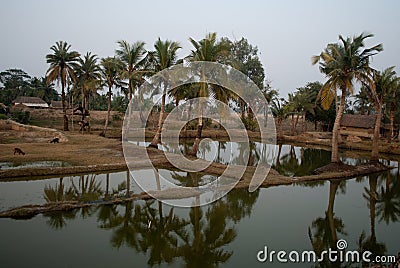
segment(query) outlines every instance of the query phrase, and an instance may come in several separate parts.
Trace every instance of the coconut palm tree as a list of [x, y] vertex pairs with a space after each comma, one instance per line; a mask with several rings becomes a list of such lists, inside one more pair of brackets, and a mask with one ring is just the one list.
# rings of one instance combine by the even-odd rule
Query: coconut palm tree
[[115, 52], [117, 57], [123, 62], [124, 66], [121, 77], [128, 80], [128, 87], [129, 91], [128, 94], [129, 100], [131, 102], [134, 91], [135, 81], [140, 75], [140, 70], [143, 65], [145, 61], [145, 57], [146, 51], [144, 47], [145, 43], [141, 41], [136, 42], [131, 44], [123, 40], [118, 41], [119, 48]]
[[[199, 41], [197, 41], [192, 38], [189, 39], [191, 43], [194, 48], [188, 58], [191, 61], [206, 61], [215, 62], [230, 51], [225, 42], [218, 42], [216, 36], [216, 32], [207, 34], [205, 38]], [[202, 112], [203, 106], [201, 102], [199, 102], [198, 109], [200, 115], [198, 121], [198, 125], [196, 138], [192, 149], [189, 154], [196, 156], [200, 141], [203, 125], [203, 121]], [[208, 83], [204, 82], [201, 82], [199, 88], [197, 92], [197, 97], [210, 97], [209, 87]], [[201, 73], [201, 81], [206, 81], [205, 80], [205, 73]]]
[[341, 90], [341, 98], [333, 129], [332, 142], [332, 149], [331, 162], [336, 163], [340, 162], [338, 152], [339, 130], [341, 120], [344, 109], [346, 97], [348, 93], [353, 94], [353, 85], [355, 81], [359, 81], [369, 85], [374, 89], [374, 84], [372, 78], [372, 68], [369, 66], [370, 58], [374, 55], [383, 50], [382, 45], [379, 44], [370, 48], [365, 48], [364, 40], [374, 36], [370, 34], [363, 33], [358, 36], [344, 39], [341, 35], [339, 37], [340, 43], [328, 44], [324, 51], [319, 55], [312, 57], [312, 65], [319, 63], [321, 73], [325, 74], [328, 79], [320, 90], [319, 96], [323, 108], [327, 110], [337, 95], [337, 90]]
[[395, 134], [394, 126], [395, 114], [397, 106], [397, 105], [400, 101], [400, 78], [398, 77], [393, 77], [393, 81], [391, 82], [385, 97], [385, 102], [386, 106], [388, 106], [389, 113], [390, 127], [390, 131], [388, 139], [389, 143], [394, 138]]
[[[174, 42], [169, 40], [163, 41], [159, 37], [154, 45], [155, 51], [149, 52], [150, 60], [153, 64], [154, 68], [154, 72], [159, 72], [176, 64], [177, 62], [177, 51], [181, 48], [178, 42]], [[156, 133], [152, 141], [149, 146], [157, 148], [157, 144], [160, 142], [161, 132], [162, 132], [163, 120], [168, 85], [165, 80], [163, 89], [161, 106], [159, 115], [158, 124], [158, 128]], [[168, 80], [168, 76], [163, 79]]]
[[273, 100], [271, 106], [271, 111], [276, 121], [276, 123], [278, 131], [278, 139], [282, 139], [283, 135], [282, 126], [283, 119], [284, 120], [288, 117], [289, 113], [287, 108], [287, 104], [283, 101], [285, 101], [283, 98], [279, 100]]
[[104, 126], [103, 131], [99, 135], [105, 137], [109, 121], [111, 108], [111, 103], [112, 89], [114, 86], [118, 87], [122, 87], [122, 82], [120, 76], [123, 66], [123, 64], [121, 60], [115, 57], [109, 57], [101, 59], [101, 72], [102, 78], [105, 82], [108, 88], [107, 98], [108, 106], [107, 111], [107, 115]]
[[77, 83], [81, 90], [82, 104], [82, 108], [89, 111], [89, 106], [88, 99], [89, 95], [97, 91], [100, 85], [101, 77], [101, 71], [100, 67], [97, 63], [98, 59], [96, 54], [91, 54], [91, 52], [87, 52], [84, 58], [79, 58], [78, 63], [76, 70]]
[[78, 59], [80, 55], [77, 51], [70, 51], [70, 45], [63, 41], [59, 41], [50, 48], [53, 52], [52, 54], [46, 54], [46, 62], [50, 64], [49, 68], [46, 73], [46, 79], [47, 83], [51, 82], [56, 81], [61, 84], [62, 96], [63, 118], [64, 122], [64, 131], [68, 131], [68, 119], [66, 111], [65, 102], [65, 88], [66, 84], [72, 80], [75, 80], [74, 70], [77, 64]]
[[379, 151], [378, 144], [380, 131], [380, 127], [382, 116], [382, 112], [385, 96], [390, 92], [397, 88], [398, 83], [399, 79], [396, 75], [396, 73], [394, 70], [394, 66], [388, 68], [381, 72], [375, 71], [373, 76], [374, 88], [367, 84], [366, 83], [365, 87], [368, 91], [371, 101], [374, 105], [375, 109], [377, 113], [377, 117], [374, 130], [373, 141], [372, 146], [371, 161], [378, 161]]

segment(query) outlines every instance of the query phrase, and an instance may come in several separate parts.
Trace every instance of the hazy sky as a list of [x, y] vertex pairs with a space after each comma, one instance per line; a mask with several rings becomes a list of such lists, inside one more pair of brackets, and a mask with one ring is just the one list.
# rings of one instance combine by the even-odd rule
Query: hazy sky
[[351, 36], [366, 31], [376, 35], [367, 42], [367, 46], [383, 43], [384, 51], [374, 57], [372, 66], [379, 70], [393, 65], [398, 66], [400, 61], [400, 15], [400, 0], [379, 1], [361, 0], [310, 1], [304, 0], [282, 1], [225, 1], [213, 0], [191, 1], [154, 0], [146, 1], [85, 1], [71, 0], [67, 1], [45, 0], [0, 0], [0, 13], [1, 36], [0, 45], [0, 71], [11, 68], [20, 68], [33, 76], [44, 76], [48, 66], [45, 61], [45, 55], [50, 53], [50, 48], [56, 41], [63, 40], [71, 44], [71, 48], [83, 54], [90, 51], [101, 57], [112, 56], [117, 46], [115, 41], [123, 39], [132, 42], [140, 40], [145, 41], [147, 49], [152, 49], [155, 40], [159, 37], [180, 42], [182, 47], [181, 56], [186, 56], [191, 48], [188, 38], [201, 39], [209, 32], [217, 32], [219, 37], [225, 36], [234, 39], [247, 38], [251, 44], [258, 47], [267, 77], [283, 96], [310, 81], [324, 81], [324, 77], [319, 73], [318, 66], [311, 66], [311, 56], [320, 53], [329, 43], [338, 41], [338, 35]]

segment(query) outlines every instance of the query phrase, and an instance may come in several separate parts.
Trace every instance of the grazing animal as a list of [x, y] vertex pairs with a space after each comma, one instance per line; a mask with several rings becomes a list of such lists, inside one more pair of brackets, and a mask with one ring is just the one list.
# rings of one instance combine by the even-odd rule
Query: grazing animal
[[80, 127], [80, 131], [86, 131], [87, 128], [90, 128], [89, 122], [81, 121], [78, 122], [78, 123]]
[[55, 143], [53, 144], [58, 143], [59, 143], [59, 138], [57, 137], [55, 138], [54, 138], [49, 142], [51, 143]]
[[23, 154], [21, 155], [25, 155], [25, 151], [24, 153], [20, 148], [15, 147], [17, 148], [14, 148], [14, 156], [17, 152], [19, 155]]

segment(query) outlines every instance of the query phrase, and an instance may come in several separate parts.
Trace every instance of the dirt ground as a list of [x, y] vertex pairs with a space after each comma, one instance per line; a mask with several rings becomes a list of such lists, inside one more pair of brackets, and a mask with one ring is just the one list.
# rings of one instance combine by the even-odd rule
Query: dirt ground
[[[77, 133], [70, 133], [64, 132], [64, 134], [68, 140], [67, 142], [61, 142], [57, 144], [49, 143], [48, 141], [36, 142], [26, 142], [26, 138], [21, 138], [18, 141], [18, 135], [9, 135], [13, 137], [13, 143], [0, 144], [0, 162], [9, 162], [20, 163], [36, 161], [64, 161], [74, 165], [92, 165], [116, 163], [124, 163], [124, 160], [121, 147], [121, 141], [114, 139], [104, 138], [97, 135], [84, 135]], [[13, 154], [15, 146], [19, 148], [25, 152], [25, 155]]]

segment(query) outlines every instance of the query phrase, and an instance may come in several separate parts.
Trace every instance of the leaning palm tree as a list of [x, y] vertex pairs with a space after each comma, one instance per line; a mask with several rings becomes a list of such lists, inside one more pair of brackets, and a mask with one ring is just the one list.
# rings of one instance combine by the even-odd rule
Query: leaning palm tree
[[[216, 32], [212, 33], [209, 33], [203, 40], [197, 41], [192, 38], [189, 39], [194, 48], [188, 58], [192, 61], [206, 61], [215, 62], [219, 59], [224, 55], [229, 53], [229, 49], [224, 42], [218, 42], [216, 38]], [[191, 151], [189, 154], [196, 156], [200, 141], [203, 125], [203, 121], [202, 112], [203, 106], [200, 100], [198, 107], [200, 116], [199, 115], [197, 133], [195, 141]], [[204, 82], [199, 82], [200, 86], [197, 92], [197, 97], [210, 97], [209, 87], [208, 83]], [[201, 81], [205, 81], [205, 75], [203, 72], [201, 75]]]
[[[177, 51], [181, 48], [178, 42], [174, 42], [169, 40], [163, 41], [159, 38], [154, 45], [155, 51], [149, 52], [150, 57], [154, 67], [154, 72], [158, 72], [170, 67], [177, 63]], [[159, 114], [158, 127], [157, 131], [150, 145], [149, 146], [157, 148], [157, 144], [161, 141], [160, 140], [163, 124], [163, 120], [167, 90], [168, 85], [164, 80], [164, 84], [162, 96], [160, 112]], [[165, 77], [166, 81], [169, 78]]]
[[348, 93], [353, 94], [353, 85], [355, 81], [362, 82], [369, 85], [374, 89], [374, 84], [371, 78], [373, 69], [369, 66], [370, 58], [374, 55], [383, 50], [381, 44], [369, 48], [365, 48], [364, 40], [374, 35], [363, 33], [358, 36], [344, 39], [341, 35], [339, 37], [340, 43], [329, 44], [323, 52], [319, 55], [312, 57], [312, 65], [319, 63], [321, 72], [327, 76], [327, 80], [321, 89], [318, 97], [321, 98], [322, 107], [327, 110], [336, 98], [338, 88], [341, 92], [341, 98], [339, 107], [334, 124], [332, 136], [332, 148], [331, 163], [340, 163], [338, 152], [339, 129], [342, 116], [344, 109], [346, 96]]
[[107, 111], [107, 115], [104, 126], [103, 131], [99, 135], [105, 137], [109, 121], [111, 108], [111, 103], [112, 89], [115, 85], [116, 87], [122, 86], [122, 82], [120, 78], [120, 74], [123, 68], [123, 64], [121, 60], [115, 57], [109, 57], [101, 59], [101, 72], [102, 78], [105, 82], [108, 88], [107, 98], [108, 106]]
[[61, 83], [62, 97], [63, 116], [64, 128], [63, 126], [64, 131], [68, 131], [68, 119], [66, 111], [65, 100], [65, 87], [67, 83], [75, 79], [74, 70], [77, 64], [78, 59], [80, 55], [77, 51], [70, 51], [70, 45], [63, 41], [59, 41], [50, 48], [53, 52], [52, 54], [46, 54], [46, 62], [50, 64], [50, 66], [46, 73], [46, 80], [48, 84], [54, 81]]

